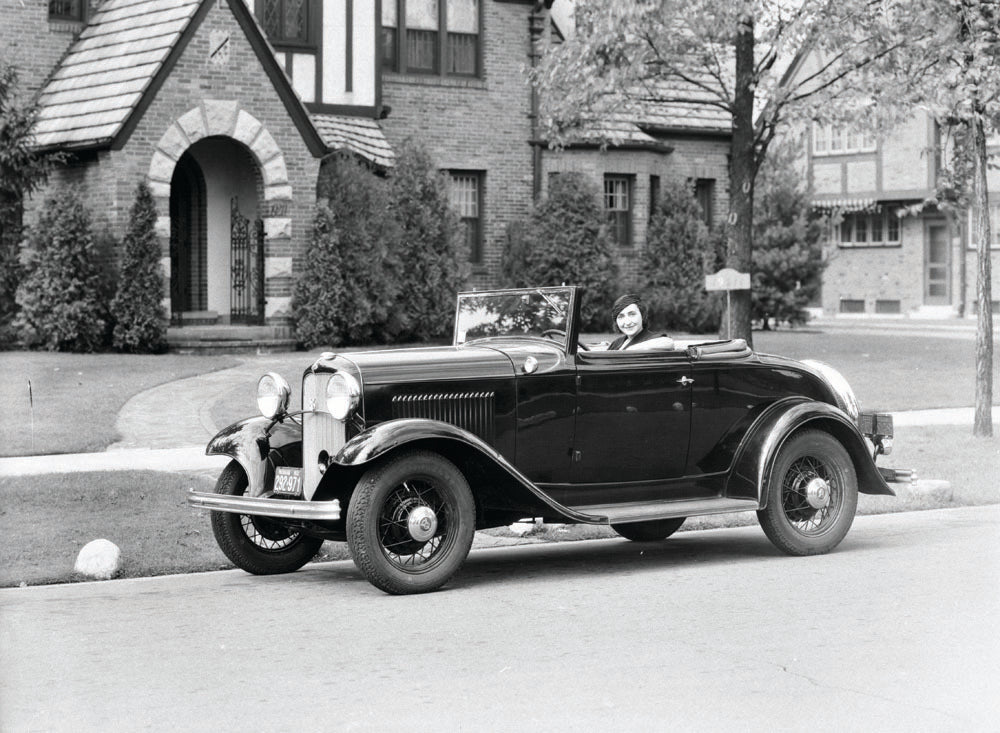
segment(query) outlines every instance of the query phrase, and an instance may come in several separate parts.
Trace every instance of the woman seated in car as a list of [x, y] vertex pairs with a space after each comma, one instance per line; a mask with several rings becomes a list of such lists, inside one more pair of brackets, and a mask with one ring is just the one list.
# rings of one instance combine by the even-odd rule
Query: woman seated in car
[[612, 310], [612, 316], [615, 327], [622, 335], [617, 338], [608, 346], [608, 350], [623, 350], [672, 349], [674, 345], [673, 339], [663, 334], [653, 332], [647, 327], [648, 321], [648, 310], [638, 296], [631, 294], [624, 294], [615, 301]]

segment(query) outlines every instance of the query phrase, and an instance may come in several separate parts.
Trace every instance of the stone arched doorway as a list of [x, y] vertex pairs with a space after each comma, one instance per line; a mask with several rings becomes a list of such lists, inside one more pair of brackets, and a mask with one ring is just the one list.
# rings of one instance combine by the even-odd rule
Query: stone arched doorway
[[170, 216], [170, 282], [171, 322], [175, 325], [213, 320], [208, 308], [207, 241], [205, 180], [202, 170], [192, 155], [186, 152], [178, 162], [171, 181], [169, 206]]

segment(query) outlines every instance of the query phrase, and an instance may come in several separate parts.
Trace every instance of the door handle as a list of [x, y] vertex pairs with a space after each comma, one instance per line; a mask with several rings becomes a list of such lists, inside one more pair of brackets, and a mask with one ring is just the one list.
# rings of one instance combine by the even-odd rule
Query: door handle
[[682, 376], [676, 381], [683, 386], [687, 386], [693, 383], [694, 380], [686, 376]]

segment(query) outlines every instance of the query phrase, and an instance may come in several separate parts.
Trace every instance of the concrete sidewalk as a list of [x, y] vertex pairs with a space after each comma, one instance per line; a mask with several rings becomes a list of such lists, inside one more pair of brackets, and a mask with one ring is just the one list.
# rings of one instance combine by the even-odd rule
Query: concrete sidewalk
[[[63, 454], [22, 457], [0, 458], [0, 476], [36, 475], [56, 473], [121, 470], [191, 471], [221, 471], [229, 459], [221, 456], [206, 456], [204, 444], [189, 445], [171, 448], [143, 448], [111, 449], [101, 453]], [[957, 427], [972, 428], [974, 408], [946, 408], [940, 409], [893, 412], [894, 424], [897, 428], [927, 425], [953, 425]], [[993, 422], [1000, 425], [1000, 406], [994, 406], [993, 411]], [[210, 436], [206, 430], [206, 442]]]

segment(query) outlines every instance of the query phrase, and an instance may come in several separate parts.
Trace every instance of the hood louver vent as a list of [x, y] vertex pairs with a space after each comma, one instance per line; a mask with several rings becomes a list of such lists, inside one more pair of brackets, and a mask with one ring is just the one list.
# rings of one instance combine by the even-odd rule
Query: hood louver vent
[[491, 445], [494, 441], [494, 415], [495, 392], [470, 392], [465, 393], [406, 395], [395, 396], [392, 400], [392, 418], [424, 418], [438, 420], [455, 425], [476, 435]]

